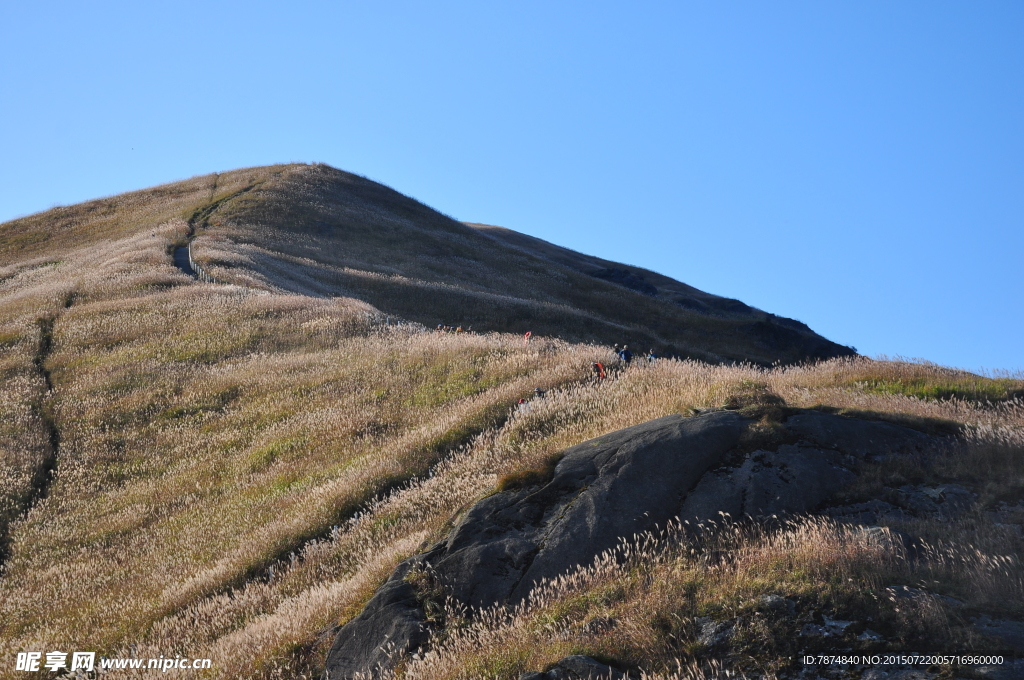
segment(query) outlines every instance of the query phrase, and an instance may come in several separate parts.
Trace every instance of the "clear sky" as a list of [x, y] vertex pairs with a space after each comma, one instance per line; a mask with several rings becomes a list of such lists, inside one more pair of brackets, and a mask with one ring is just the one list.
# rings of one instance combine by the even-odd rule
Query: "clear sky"
[[584, 252], [654, 269], [702, 289], [806, 322], [819, 333], [866, 354], [903, 355], [974, 369], [1024, 369], [1024, 2], [522, 2], [23, 2], [0, 0], [0, 220], [208, 172], [288, 161], [322, 161], [385, 183], [459, 219], [503, 225]]

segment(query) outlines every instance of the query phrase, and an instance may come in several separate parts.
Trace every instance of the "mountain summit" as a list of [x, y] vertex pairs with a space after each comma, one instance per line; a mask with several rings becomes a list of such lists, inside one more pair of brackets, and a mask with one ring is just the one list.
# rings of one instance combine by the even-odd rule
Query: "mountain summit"
[[85, 244], [102, 253], [104, 239], [126, 236], [175, 218], [181, 220], [181, 232], [194, 234], [192, 253], [197, 263], [220, 282], [320, 297], [358, 298], [384, 313], [428, 325], [472, 326], [477, 331], [525, 332], [599, 344], [627, 343], [643, 352], [652, 347], [659, 355], [695, 358], [713, 362], [787, 363], [852, 355], [852, 350], [822, 338], [804, 324], [749, 307], [740, 301], [712, 295], [654, 272], [578, 253], [511, 230], [487, 225], [461, 223], [383, 185], [325, 165], [281, 165], [209, 175], [120, 196], [52, 210], [7, 223], [0, 230], [0, 265]]

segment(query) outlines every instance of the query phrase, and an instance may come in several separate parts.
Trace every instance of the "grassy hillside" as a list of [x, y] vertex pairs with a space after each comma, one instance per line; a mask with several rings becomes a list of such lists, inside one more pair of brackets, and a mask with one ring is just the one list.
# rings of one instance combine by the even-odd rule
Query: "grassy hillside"
[[[361, 298], [384, 312], [432, 326], [439, 323], [521, 334], [526, 331], [575, 341], [628, 344], [643, 351], [653, 346], [662, 355], [692, 356], [715, 361], [789, 362], [851, 354], [850, 350], [819, 337], [804, 326], [739, 304], [697, 309], [679, 304], [678, 297], [647, 295], [478, 232], [388, 188], [326, 166], [289, 166], [242, 193], [218, 192], [216, 200], [191, 219], [199, 231], [195, 254], [225, 280], [312, 295], [343, 295]], [[704, 300], [723, 300], [703, 293]]]
[[614, 282], [650, 296], [656, 296], [688, 309], [704, 312], [745, 316], [755, 320], [770, 318], [798, 330], [809, 330], [799, 322], [761, 313], [737, 300], [716, 296], [652, 271], [587, 255], [570, 250], [531, 236], [498, 226], [475, 223], [465, 223], [470, 227], [497, 240], [511, 245], [542, 258], [593, 277]]
[[[652, 347], [660, 354], [717, 361], [790, 362], [852, 354], [851, 350], [819, 337], [803, 324], [752, 309], [735, 300], [726, 300], [656, 274], [585, 256], [507, 230], [471, 228], [375, 182], [325, 166], [292, 165], [249, 169], [208, 176], [70, 207], [56, 209], [5, 224], [0, 231], [0, 264], [15, 265], [89, 246], [100, 248], [95, 257], [101, 260], [104, 242], [178, 219], [180, 232], [196, 229], [195, 258], [221, 280], [278, 292], [360, 298], [383, 312], [428, 325], [474, 326], [477, 330], [543, 334], [573, 341], [628, 344], [643, 352]], [[643, 278], [658, 286], [636, 285]]]
[[[562, 339], [671, 336], [694, 354], [779, 358], [738, 331], [745, 321], [675, 308], [688, 325], [676, 330], [661, 301], [509, 247], [376, 184], [321, 166], [282, 166], [229, 173], [52, 211], [0, 226], [0, 542], [0, 646], [6, 650], [93, 650], [107, 656], [212, 658], [211, 677], [314, 677], [321, 667], [333, 626], [353, 616], [395, 564], [444, 532], [457, 511], [490, 491], [506, 476], [536, 468], [563, 447], [662, 415], [722, 404], [767, 389], [794, 406], [849, 410], [966, 431], [961, 455], [930, 469], [879, 470], [873, 484], [954, 478], [977, 489], [987, 507], [1024, 498], [1022, 380], [988, 379], [934, 366], [847, 358], [814, 365], [764, 368], [676, 360], [616, 369], [600, 384], [591, 381], [590, 362], [609, 359], [608, 346]], [[492, 620], [482, 633], [503, 646], [474, 647], [473, 636], [452, 638], [444, 654], [408, 670], [410, 677], [514, 677], [572, 648], [622, 658], [661, 673], [695, 657], [671, 621], [708, 612], [706, 601], [688, 599], [688, 583], [719, 589], [724, 607], [744, 608], [761, 590], [786, 588], [816, 598], [848, 597], [847, 590], [820, 589], [812, 576], [791, 584], [739, 571], [699, 579], [690, 557], [664, 550], [639, 580], [634, 572], [604, 572], [550, 596], [542, 607], [513, 620]], [[857, 579], [928, 578], [879, 555], [854, 568], [831, 559], [853, 541], [840, 531], [805, 570]], [[947, 537], [962, 552], [975, 543], [982, 561], [1021, 554], [1021, 540], [982, 513]], [[948, 591], [978, 606], [999, 599], [999, 611], [1022, 612], [1020, 582], [994, 574], [970, 592]], [[191, 223], [197, 228], [196, 253], [225, 284], [200, 284], [173, 267], [171, 252]], [[630, 622], [614, 635], [546, 638], [535, 633], [552, 622], [569, 628], [600, 614]], [[457, 323], [517, 332], [440, 334], [401, 318], [400, 311], [419, 321]], [[755, 556], [783, 539], [754, 534], [733, 541]], [[538, 336], [528, 345], [518, 333], [527, 324]], [[651, 589], [662, 582], [684, 584], [672, 592]], [[519, 406], [540, 385], [548, 395]], [[17, 675], [6, 656], [0, 677]], [[940, 612], [940, 628], [960, 614]]]

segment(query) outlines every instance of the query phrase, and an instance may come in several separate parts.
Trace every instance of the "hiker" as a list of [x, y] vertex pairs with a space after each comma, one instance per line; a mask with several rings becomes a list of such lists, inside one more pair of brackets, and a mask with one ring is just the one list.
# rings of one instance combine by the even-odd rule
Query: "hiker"
[[528, 345], [532, 336], [532, 332], [531, 331], [527, 331], [524, 336], [524, 343]]
[[592, 362], [592, 368], [594, 372], [597, 379], [602, 381], [606, 376], [605, 368], [603, 364], [599, 362]]
[[624, 363], [628, 366], [633, 358], [633, 353], [628, 349], [628, 345], [623, 345], [622, 349], [619, 352], [619, 356]]
[[436, 332], [440, 333], [443, 332], [443, 326], [442, 324], [438, 324], [436, 328]]
[[649, 365], [653, 365], [656, 361], [657, 357], [653, 348], [649, 350], [646, 358]]
[[539, 387], [535, 387], [534, 394], [536, 398], [543, 398], [545, 395], [545, 391], [541, 390], [541, 388]]
[[609, 360], [613, 363], [622, 360], [622, 353], [623, 347], [618, 344], [614, 344], [612, 352], [612, 358]]
[[460, 324], [455, 330], [455, 333], [459, 334], [463, 332], [463, 328]]

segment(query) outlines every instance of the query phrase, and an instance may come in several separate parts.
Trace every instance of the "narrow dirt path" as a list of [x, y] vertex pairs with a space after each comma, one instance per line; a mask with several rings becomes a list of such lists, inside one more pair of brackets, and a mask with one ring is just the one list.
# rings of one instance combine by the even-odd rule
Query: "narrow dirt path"
[[[54, 386], [46, 363], [53, 349], [53, 327], [62, 310], [39, 317], [35, 323], [39, 330], [39, 338], [35, 354], [31, 361], [38, 380], [42, 383], [43, 391], [30, 405], [31, 412], [36, 418], [44, 436], [45, 448], [41, 456], [34, 464], [28, 488], [14, 494], [15, 515], [0, 516], [0, 575], [2, 575], [4, 563], [10, 558], [11, 522], [24, 515], [34, 506], [46, 498], [57, 474], [59, 449], [61, 442], [61, 436], [53, 409]], [[69, 308], [74, 300], [74, 295], [67, 295], [63, 308]]]
[[254, 183], [219, 199], [214, 200], [217, 182], [219, 175], [215, 175], [210, 197], [210, 202], [193, 213], [188, 222], [187, 245], [176, 247], [173, 253], [174, 265], [190, 277], [208, 282], [218, 282], [203, 271], [197, 271], [192, 262], [189, 252], [189, 246], [195, 237], [199, 226], [206, 227], [213, 212], [230, 201], [258, 187], [262, 182]]
[[187, 245], [175, 248], [173, 255], [175, 265], [186, 274], [194, 278], [198, 278], [197, 274], [191, 265], [188, 246]]

